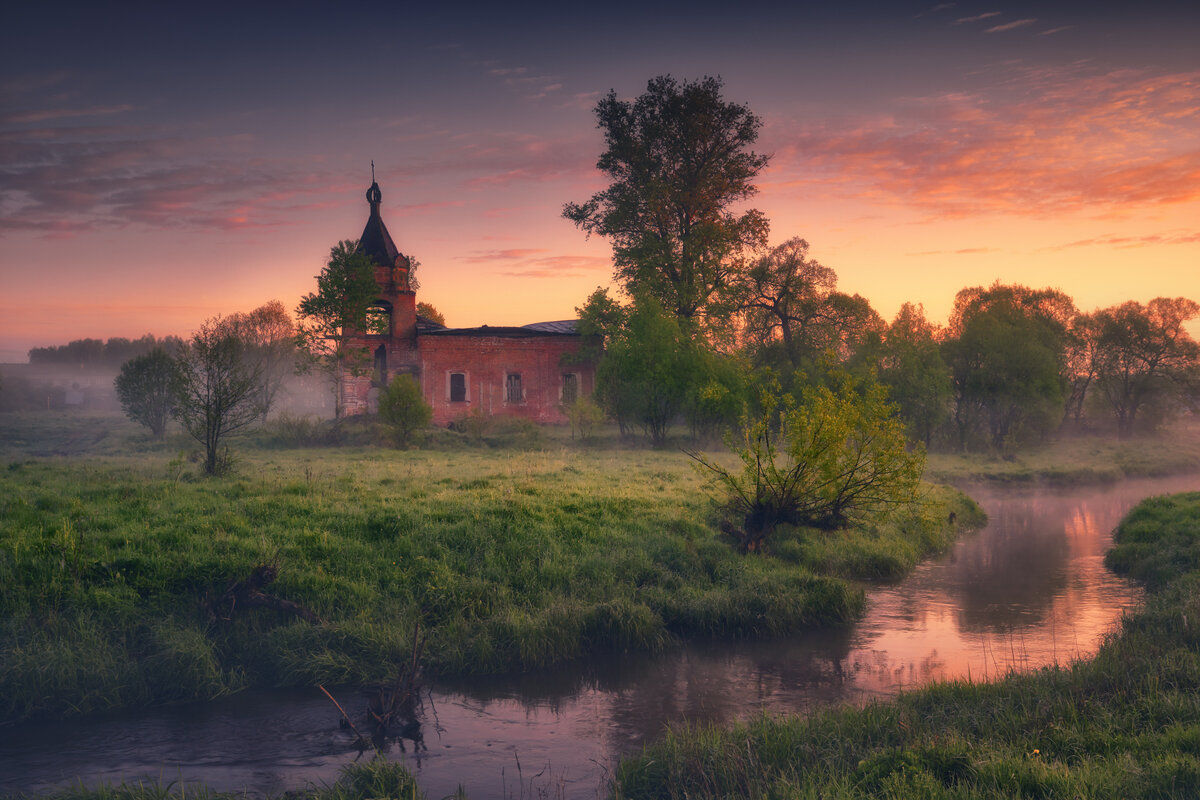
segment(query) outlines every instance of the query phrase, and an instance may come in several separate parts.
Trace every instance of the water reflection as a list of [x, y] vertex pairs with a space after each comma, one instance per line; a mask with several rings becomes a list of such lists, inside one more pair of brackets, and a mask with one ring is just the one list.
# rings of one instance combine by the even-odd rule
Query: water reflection
[[[1089, 654], [1139, 592], [1102, 567], [1111, 531], [1128, 508], [1146, 495], [1200, 489], [1200, 477], [1125, 482], [1117, 486], [1054, 493], [972, 490], [991, 517], [988, 528], [959, 542], [948, 555], [923, 565], [905, 582], [872, 590], [865, 619], [851, 629], [812, 632], [786, 641], [698, 644], [658, 657], [613, 657], [535, 674], [437, 686], [425, 711], [422, 742], [389, 741], [388, 756], [409, 764], [430, 796], [440, 797], [466, 785], [472, 798], [530, 795], [594, 797], [615, 758], [659, 735], [666, 725], [683, 721], [725, 723], [767, 712], [801, 712], [826, 703], [863, 701], [935, 680], [953, 678], [990, 679], [1009, 671], [1065, 662]], [[204, 782], [219, 790], [245, 790], [262, 795], [335, 779], [340, 766], [356, 757], [352, 732], [339, 730], [337, 712], [319, 692], [262, 691], [202, 706], [165, 709], [104, 720], [0, 730], [0, 790], [44, 790], [83, 778], [87, 783], [141, 778]], [[364, 705], [351, 691], [338, 694], [347, 709]]]

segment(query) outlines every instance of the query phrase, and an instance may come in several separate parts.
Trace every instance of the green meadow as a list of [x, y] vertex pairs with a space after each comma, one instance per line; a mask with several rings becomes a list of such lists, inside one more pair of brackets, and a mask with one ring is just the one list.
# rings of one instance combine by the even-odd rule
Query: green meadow
[[[983, 517], [975, 505], [957, 490], [928, 486], [921, 502], [885, 523], [847, 532], [784, 531], [766, 556], [743, 556], [717, 533], [712, 499], [685, 453], [572, 443], [566, 432], [518, 426], [474, 438], [438, 434], [423, 451], [357, 445], [370, 431], [349, 432], [339, 447], [295, 446], [297, 424], [268, 430], [237, 445], [234, 475], [203, 479], [184, 439], [153, 442], [122, 420], [103, 416], [4, 415], [0, 442], [0, 719], [57, 718], [157, 703], [200, 700], [258, 685], [366, 684], [391, 680], [411, 657], [414, 628], [424, 640], [422, 663], [426, 675], [464, 675], [534, 669], [604, 651], [655, 651], [689, 638], [776, 636], [852, 620], [863, 609], [862, 581], [897, 578]], [[275, 580], [259, 587], [270, 602], [250, 603], [249, 580], [266, 567]]]
[[986, 482], [995, 484], [1065, 486], [1110, 482], [1130, 477], [1149, 477], [1200, 471], [1200, 423], [1177, 423], [1157, 436], [1141, 436], [1122, 440], [1111, 436], [1068, 436], [1007, 453], [930, 453], [927, 462], [926, 479], [949, 483]]
[[[210, 697], [256, 684], [368, 683], [390, 679], [410, 655], [414, 624], [426, 635], [425, 672], [458, 675], [534, 668], [604, 650], [656, 650], [685, 638], [781, 635], [849, 620], [861, 611], [863, 581], [902, 577], [922, 557], [947, 546], [959, 529], [982, 522], [977, 506], [953, 489], [928, 486], [922, 503], [887, 524], [849, 532], [785, 531], [764, 556], [742, 556], [716, 533], [713, 507], [703, 479], [681, 452], [619, 449], [611, 438], [583, 446], [562, 431], [516, 426], [466, 438], [437, 435], [424, 450], [400, 451], [360, 444], [373, 436], [368, 429], [346, 432], [339, 447], [311, 446], [316, 430], [293, 420], [241, 443], [236, 475], [202, 479], [181, 438], [158, 444], [115, 417], [6, 417], [0, 420], [0, 578], [3, 582], [0, 676], [4, 720], [67, 716], [123, 707]], [[789, 718], [765, 717], [732, 728], [680, 727], [618, 767], [610, 791], [615, 798], [1194, 797], [1200, 773], [1200, 494], [1146, 500], [1122, 522], [1108, 565], [1147, 584], [1149, 600], [1087, 661], [985, 683], [948, 682], [905, 694], [892, 701]], [[1069, 440], [1014, 458], [933, 456], [929, 472], [941, 479], [1073, 483], [1196, 469], [1194, 436], [1167, 442]], [[316, 800], [424, 796], [401, 766], [377, 760], [348, 766], [338, 783], [291, 795]], [[221, 599], [262, 565], [273, 565], [278, 576], [265, 590], [311, 617], [279, 607], [237, 609]], [[55, 798], [144, 800], [174, 796], [171, 787], [156, 785], [63, 790]], [[189, 797], [232, 797], [191, 787]]]

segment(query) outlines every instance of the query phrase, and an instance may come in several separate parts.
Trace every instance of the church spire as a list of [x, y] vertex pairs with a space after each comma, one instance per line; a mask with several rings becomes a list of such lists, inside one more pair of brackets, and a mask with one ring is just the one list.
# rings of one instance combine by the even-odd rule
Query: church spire
[[375, 172], [374, 163], [372, 159], [371, 164], [372, 182], [366, 194], [366, 197], [370, 205], [371, 213], [371, 217], [379, 217], [382, 194], [380, 189], [375, 179]]
[[377, 267], [386, 267], [392, 270], [392, 283], [407, 289], [407, 272], [411, 263], [397, 248], [381, 217], [380, 210], [382, 194], [374, 175], [374, 165], [372, 161], [372, 184], [365, 194], [370, 206], [370, 214], [359, 241], [358, 252], [365, 254]]

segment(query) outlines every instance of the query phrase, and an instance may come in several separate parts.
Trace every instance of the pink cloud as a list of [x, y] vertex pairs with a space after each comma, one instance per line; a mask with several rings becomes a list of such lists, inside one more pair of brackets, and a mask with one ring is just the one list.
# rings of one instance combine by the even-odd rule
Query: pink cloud
[[995, 33], [1004, 32], [1029, 26], [1037, 22], [1037, 18], [1026, 18], [988, 28], [985, 33]]
[[185, 140], [157, 130], [126, 127], [42, 129], [0, 134], [0, 163], [6, 164], [4, 188], [0, 190], [0, 230], [42, 231], [56, 237], [92, 230], [138, 225], [159, 228], [190, 228], [224, 230], [277, 226], [294, 222], [295, 210], [324, 202], [340, 178], [313, 170], [296, 170], [294, 165], [260, 159], [237, 159], [249, 139], [239, 135], [214, 139]]
[[[397, 215], [403, 217], [411, 216], [430, 213], [446, 208], [455, 208], [464, 206], [463, 201], [445, 201], [441, 202], [432, 202], [412, 204], [407, 204], [399, 207], [396, 211]], [[342, 203], [329, 203], [329, 207], [340, 207]]]
[[998, 252], [1002, 251], [997, 248], [978, 247], [976, 248], [966, 248], [954, 250], [942, 250], [924, 251], [905, 254], [911, 256], [926, 256], [949, 255], [967, 255], [984, 254]]
[[1048, 212], [1119, 209], [1123, 206], [1200, 201], [1200, 72], [1153, 75], [1131, 71], [1084, 75], [1080, 67], [1059, 71], [1025, 71], [990, 95], [957, 93], [900, 102], [890, 113], [782, 130], [774, 125], [767, 133], [776, 156], [765, 177], [772, 187], [803, 186], [862, 199], [916, 205], [949, 216], [979, 213], [1044, 214]]
[[536, 248], [524, 249], [516, 248], [512, 249], [483, 251], [477, 251], [464, 259], [468, 263], [488, 263], [499, 260], [524, 260], [550, 251], [543, 249]]
[[551, 252], [544, 249], [530, 248], [532, 249], [514, 249], [480, 252], [465, 259], [468, 263], [483, 264], [494, 262], [504, 262], [504, 269], [497, 271], [499, 275], [523, 278], [571, 278], [584, 277], [598, 272], [611, 270], [611, 260], [602, 257], [575, 255], [560, 255], [544, 256], [539, 254]]
[[1123, 248], [1132, 248], [1170, 244], [1193, 244], [1200, 243], [1200, 231], [1191, 233], [1159, 234], [1140, 236], [1124, 236], [1110, 235], [1075, 241], [1049, 248], [1043, 250], [1055, 251], [1071, 248], [1097, 246]]
[[1000, 16], [1001, 12], [987, 12], [972, 16], [956, 19], [953, 24], [957, 25], [960, 24], [971, 23]]

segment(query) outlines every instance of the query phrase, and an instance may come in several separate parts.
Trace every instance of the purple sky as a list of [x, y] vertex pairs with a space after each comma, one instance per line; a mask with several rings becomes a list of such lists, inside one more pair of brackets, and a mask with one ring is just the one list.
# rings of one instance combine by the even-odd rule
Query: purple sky
[[560, 218], [563, 203], [584, 200], [604, 184], [594, 165], [603, 144], [591, 108], [607, 90], [635, 97], [653, 75], [723, 76], [727, 99], [748, 104], [764, 121], [759, 150], [774, 154], [753, 203], [772, 219], [772, 243], [803, 235], [820, 261], [838, 271], [841, 289], [862, 293], [889, 319], [904, 300], [923, 303], [933, 319], [944, 320], [958, 288], [1001, 281], [1060, 287], [1086, 310], [1131, 299], [1200, 294], [1200, 8], [1194, 3], [879, 3], [790, 6], [727, 3], [502, 5], [414, 11], [405, 4], [202, 4], [183, 10], [173, 4], [26, 4], [5, 12], [0, 57], [0, 361], [22, 360], [27, 349], [83, 337], [186, 334], [207, 316], [250, 309], [274, 298], [293, 308], [335, 243], [362, 232], [372, 159], [383, 190], [383, 215], [399, 247], [422, 262], [420, 298], [441, 308], [451, 325], [516, 324], [570, 317], [591, 290], [610, 281], [609, 248]]

